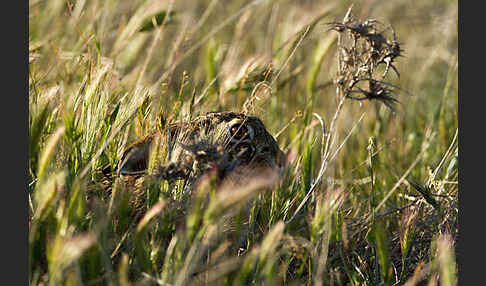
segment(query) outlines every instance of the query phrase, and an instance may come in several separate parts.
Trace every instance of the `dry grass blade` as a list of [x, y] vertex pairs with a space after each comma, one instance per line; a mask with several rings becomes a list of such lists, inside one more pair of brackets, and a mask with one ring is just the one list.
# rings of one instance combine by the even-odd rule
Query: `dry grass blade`
[[304, 31], [290, 54], [282, 66], [277, 74], [272, 81], [270, 85], [272, 86], [276, 81], [279, 77], [283, 70], [285, 69], [293, 55], [294, 55], [296, 51], [303, 41], [313, 25], [308, 25]]
[[217, 225], [209, 225], [205, 232], [203, 237], [201, 241], [196, 241], [192, 243], [191, 247], [188, 252], [184, 259], [184, 264], [182, 268], [176, 278], [174, 285], [187, 285], [188, 281], [195, 273], [196, 268], [203, 256], [207, 251], [209, 246], [212, 244], [218, 234], [219, 234]]
[[[321, 166], [317, 177], [313, 182], [309, 190], [304, 198], [297, 208], [293, 215], [292, 216], [286, 223], [290, 223], [296, 216], [300, 210], [304, 205], [305, 204], [316, 187], [320, 182], [327, 166], [328, 162], [326, 159], [326, 152], [324, 151], [322, 155], [322, 157]], [[318, 118], [321, 125], [322, 131], [322, 137], [321, 143], [322, 145], [325, 140], [326, 136], [330, 136], [326, 133], [326, 131], [323, 119], [317, 114], [315, 112], [313, 115]], [[327, 149], [327, 145], [326, 143], [326, 147]]]
[[62, 239], [59, 237], [57, 237], [53, 244], [51, 252], [51, 258], [52, 264], [50, 265], [51, 281], [52, 285], [55, 285], [60, 282], [63, 276], [64, 270], [77, 260], [91, 247], [96, 244], [96, 235], [92, 233], [88, 233], [84, 234], [80, 234], [68, 239]]
[[161, 213], [163, 209], [165, 206], [165, 202], [161, 201], [162, 202], [159, 202], [150, 209], [144, 216], [141, 220], [137, 227], [136, 232], [139, 233], [143, 231], [147, 226], [150, 221], [156, 216]]
[[134, 93], [139, 96], [137, 99], [138, 103], [128, 107], [127, 109], [120, 112], [121, 113], [115, 120], [115, 124], [117, 127], [111, 131], [111, 133], [108, 138], [104, 141], [103, 145], [99, 148], [95, 154], [84, 168], [80, 173], [81, 178], [82, 177], [86, 176], [91, 168], [93, 163], [101, 156], [109, 144], [115, 137], [120, 131], [122, 131], [125, 126], [137, 111], [137, 107], [147, 98], [148, 94], [147, 92], [143, 92], [142, 89], [137, 89]]
[[212, 266], [208, 269], [198, 272], [198, 275], [194, 279], [194, 281], [204, 281], [204, 283], [208, 283], [215, 282], [219, 279], [223, 278], [227, 274], [238, 269], [241, 265], [242, 257], [232, 257], [226, 259], [222, 262], [216, 265]]
[[332, 230], [331, 225], [332, 217], [341, 206], [344, 200], [342, 189], [338, 188], [333, 190], [328, 191], [325, 195], [320, 195], [317, 200], [315, 213], [311, 225], [311, 238], [315, 248], [312, 250], [313, 258], [316, 263], [317, 267], [314, 274], [314, 285], [322, 285], [324, 282], [325, 274], [329, 252], [328, 254]]
[[449, 286], [453, 286], [457, 285], [456, 271], [456, 267], [454, 254], [453, 247], [453, 241], [451, 235], [443, 235], [439, 237], [437, 243], [438, 259], [440, 271], [440, 285]]
[[233, 185], [231, 182], [223, 183], [215, 197], [210, 203], [204, 215], [204, 219], [207, 221], [212, 221], [217, 218], [222, 214], [228, 214], [238, 210], [235, 206], [240, 206], [244, 204], [254, 197], [260, 192], [276, 183], [278, 176], [275, 172], [269, 170], [267, 171], [263, 171], [260, 175], [250, 179], [246, 184], [237, 186]]
[[82, 254], [96, 243], [96, 235], [93, 233], [87, 233], [85, 234], [80, 234], [73, 237], [65, 242], [64, 243], [62, 250], [59, 254], [60, 261], [61, 265], [65, 266], [69, 265], [76, 260], [81, 257]]
[[432, 173], [431, 177], [428, 180], [426, 185], [429, 186], [431, 186], [435, 179], [438, 173], [441, 169], [446, 160], [450, 155], [451, 154], [453, 149], [456, 144], [458, 135], [458, 129], [456, 129], [454, 137], [451, 142], [448, 149], [447, 150], [442, 158], [440, 162], [437, 166]]
[[[327, 1], [210, 0], [202, 1], [94, 1], [32, 0], [29, 12], [29, 175], [28, 186], [29, 222], [29, 283], [33, 285], [371, 285], [457, 285], [458, 270], [454, 246], [458, 233], [459, 162], [457, 119], [458, 82], [457, 77], [457, 4], [453, 1], [416, 1], [411, 5], [396, 1], [381, 5]], [[264, 128], [248, 119], [240, 120], [246, 115], [259, 118]], [[278, 172], [263, 172], [262, 166], [270, 166]], [[232, 118], [240, 110], [242, 118]]]
[[49, 139], [39, 160], [39, 163], [37, 175], [38, 182], [40, 181], [42, 184], [44, 179], [46, 171], [52, 158], [53, 158], [56, 145], [57, 145], [62, 137], [65, 131], [65, 127], [60, 127]]
[[162, 75], [154, 86], [154, 88], [158, 88], [161, 82], [167, 78], [168, 72], [174, 69], [178, 65], [186, 58], [192, 54], [217, 33], [229, 24], [238, 18], [241, 14], [257, 5], [261, 4], [265, 0], [254, 0], [242, 8], [237, 12], [231, 16], [226, 19], [216, 27], [209, 32], [206, 36], [196, 43], [187, 51], [175, 61], [170, 69]]
[[421, 152], [417, 155], [416, 159], [413, 162], [391, 189], [385, 196], [382, 200], [376, 207], [373, 212], [378, 212], [379, 209], [382, 208], [385, 203], [406, 179], [406, 178], [409, 174], [421, 160], [423, 155], [427, 150], [429, 146], [429, 142], [432, 138], [432, 136], [427, 136], [427, 140], [424, 141]]
[[[168, 10], [163, 12], [163, 18], [162, 23], [158, 27], [154, 38], [152, 42], [148, 51], [148, 55], [146, 58], [138, 77], [137, 81], [136, 86], [140, 86], [141, 82], [146, 71], [148, 65], [153, 56], [155, 48], [158, 42], [162, 39], [163, 39], [162, 35], [162, 30], [165, 25], [167, 21], [169, 21], [170, 16], [174, 13], [172, 9], [173, 9], [173, 4], [174, 0], [173, 0], [169, 2], [169, 6]], [[157, 26], [156, 23], [152, 26], [154, 27]]]
[[65, 180], [66, 172], [63, 171], [58, 173], [51, 175], [51, 179], [36, 186], [36, 190], [34, 198], [34, 215], [33, 220], [35, 221], [44, 219], [48, 212], [50, 210], [54, 207], [56, 203], [62, 188], [65, 184]]

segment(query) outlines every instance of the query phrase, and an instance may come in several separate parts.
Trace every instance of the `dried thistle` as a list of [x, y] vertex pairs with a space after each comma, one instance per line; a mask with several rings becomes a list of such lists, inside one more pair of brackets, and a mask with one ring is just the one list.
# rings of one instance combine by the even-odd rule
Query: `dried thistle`
[[[342, 95], [348, 98], [356, 100], [377, 100], [382, 102], [393, 111], [393, 104], [399, 102], [392, 95], [398, 87], [384, 80], [391, 68], [399, 78], [400, 74], [394, 64], [397, 57], [401, 56], [403, 51], [400, 44], [397, 40], [396, 34], [391, 26], [386, 26], [374, 19], [369, 19], [364, 21], [356, 20], [351, 13], [352, 6], [346, 14], [342, 22], [329, 22], [330, 29], [339, 32], [338, 45], [338, 70], [337, 77], [335, 81]], [[378, 73], [378, 67], [385, 64], [385, 70], [380, 76]], [[387, 31], [391, 31], [391, 36], [388, 35]]]

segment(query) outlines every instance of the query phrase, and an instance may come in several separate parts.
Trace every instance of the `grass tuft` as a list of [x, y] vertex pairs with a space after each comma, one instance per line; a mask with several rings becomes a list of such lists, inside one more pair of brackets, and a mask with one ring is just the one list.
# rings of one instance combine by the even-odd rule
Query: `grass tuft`
[[[76, 1], [29, 1], [29, 283], [37, 285], [457, 285], [458, 270], [454, 245], [458, 234], [458, 134], [457, 3], [443, 0], [417, 2], [389, 1], [378, 4], [355, 3], [350, 9], [348, 1], [226, 1], [223, 6], [219, 1]], [[183, 192], [183, 181], [164, 181], [164, 147], [151, 149], [148, 176], [137, 178], [133, 189], [115, 175], [124, 149], [137, 139], [157, 129], [164, 133], [168, 124], [194, 118], [209, 111], [240, 111], [260, 117], [288, 158], [280, 176], [265, 173], [248, 179], [243, 185], [216, 184], [215, 173], [205, 174], [191, 193]]]

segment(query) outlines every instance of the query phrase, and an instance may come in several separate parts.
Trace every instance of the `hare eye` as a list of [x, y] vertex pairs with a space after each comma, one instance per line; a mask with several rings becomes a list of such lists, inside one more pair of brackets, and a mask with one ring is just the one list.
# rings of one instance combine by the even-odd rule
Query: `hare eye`
[[238, 140], [246, 138], [248, 135], [248, 129], [245, 125], [241, 124], [236, 124], [232, 126], [230, 130], [231, 135], [233, 138]]
[[238, 118], [229, 122], [227, 129], [228, 131], [229, 141], [233, 142], [252, 141], [254, 138], [254, 131], [252, 127], [248, 124], [246, 124], [244, 120]]

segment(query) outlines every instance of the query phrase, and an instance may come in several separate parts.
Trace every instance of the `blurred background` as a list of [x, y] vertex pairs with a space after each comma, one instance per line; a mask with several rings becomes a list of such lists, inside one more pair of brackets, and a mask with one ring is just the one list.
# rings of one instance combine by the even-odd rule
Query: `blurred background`
[[[29, 23], [30, 81], [41, 78], [39, 85], [58, 88], [57, 95], [73, 93], [78, 90], [90, 61], [99, 61], [106, 67], [110, 92], [113, 98], [142, 87], [149, 90], [152, 108], [149, 117], [152, 123], [160, 110], [169, 117], [181, 108], [180, 120], [187, 112], [189, 103], [194, 95], [196, 103], [191, 107], [193, 112], [200, 113], [212, 110], [241, 110], [258, 82], [263, 81], [265, 72], [271, 68], [278, 78], [272, 78], [271, 92], [256, 101], [253, 113], [261, 117], [273, 134], [279, 131], [294, 117], [294, 123], [285, 132], [295, 132], [308, 123], [309, 115], [295, 120], [296, 111], [307, 115], [315, 111], [328, 122], [336, 110], [336, 94], [333, 82], [336, 76], [337, 60], [335, 39], [337, 33], [329, 30], [328, 22], [341, 21], [350, 4], [354, 4], [353, 13], [359, 20], [375, 19], [385, 25], [392, 25], [403, 51], [395, 64], [400, 73], [400, 79], [391, 72], [388, 80], [410, 94], [398, 91], [394, 97], [400, 101], [394, 116], [382, 105], [366, 102], [348, 102], [341, 124], [342, 130], [348, 130], [364, 110], [367, 114], [357, 136], [371, 133], [377, 135], [380, 129], [387, 130], [382, 135], [389, 139], [403, 140], [403, 136], [415, 136], [442, 110], [448, 110], [442, 121], [447, 127], [438, 128], [439, 140], [447, 141], [453, 134], [457, 124], [457, 2], [441, 0], [426, 1], [250, 1], [82, 1], [30, 1]], [[399, 157], [406, 157], [410, 150], [401, 147]], [[151, 21], [157, 19], [162, 26], [154, 28]], [[409, 127], [413, 132], [395, 130]], [[356, 142], [348, 144], [349, 148], [355, 148]], [[288, 140], [289, 136], [282, 136], [281, 140]], [[283, 147], [289, 142], [279, 141]], [[302, 36], [308, 26], [308, 32]]]

